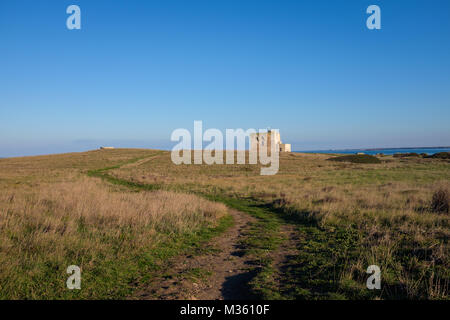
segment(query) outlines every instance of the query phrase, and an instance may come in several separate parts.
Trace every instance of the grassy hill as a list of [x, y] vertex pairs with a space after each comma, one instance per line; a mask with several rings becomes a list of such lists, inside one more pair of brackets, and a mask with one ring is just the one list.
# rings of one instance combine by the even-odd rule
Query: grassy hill
[[[170, 258], [201, 249], [201, 244], [212, 241], [232, 224], [228, 213], [230, 209], [239, 210], [255, 219], [239, 240], [246, 256], [253, 260], [248, 287], [256, 297], [282, 299], [397, 299], [448, 299], [449, 273], [449, 213], [434, 211], [433, 195], [450, 189], [450, 165], [447, 160], [410, 157], [406, 158], [382, 157], [380, 163], [360, 163], [329, 161], [330, 155], [288, 153], [280, 155], [280, 172], [274, 176], [260, 176], [259, 165], [173, 165], [169, 152], [154, 150], [117, 149], [58, 155], [20, 158], [0, 159], [0, 299], [26, 298], [61, 299], [84, 298], [122, 298], [130, 296], [136, 287], [152, 282], [170, 269]], [[83, 290], [66, 290], [66, 267], [73, 264], [80, 265], [83, 276]], [[368, 290], [365, 284], [367, 267], [372, 264], [379, 265], [382, 271], [382, 291]]]

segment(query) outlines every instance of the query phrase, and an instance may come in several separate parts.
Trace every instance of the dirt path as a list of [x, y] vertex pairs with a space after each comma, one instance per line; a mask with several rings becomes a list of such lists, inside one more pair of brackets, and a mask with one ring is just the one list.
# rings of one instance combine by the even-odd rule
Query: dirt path
[[154, 156], [147, 157], [139, 160], [135, 162], [129, 163], [125, 165], [121, 166], [121, 168], [130, 168], [137, 167], [159, 156], [157, 155], [152, 155]]
[[[168, 262], [169, 266], [158, 275], [152, 275], [152, 280], [150, 284], [142, 284], [136, 283], [137, 288], [129, 299], [169, 299], [178, 300], [182, 299], [195, 300], [227, 300], [258, 299], [250, 292], [249, 281], [253, 279], [257, 281], [258, 277], [254, 278], [260, 270], [255, 267], [255, 253], [249, 256], [243, 254], [245, 249], [241, 245], [251, 235], [250, 244], [258, 238], [258, 233], [255, 234], [255, 225], [260, 225], [260, 220], [253, 217], [249, 214], [233, 209], [229, 209], [234, 221], [233, 226], [219, 236], [215, 237], [195, 254], [187, 255], [181, 255]], [[290, 262], [297, 252], [298, 234], [294, 225], [280, 223], [280, 236], [284, 239], [278, 248], [266, 249], [263, 254], [269, 253], [272, 263], [267, 267], [275, 271], [272, 276], [263, 278], [263, 286], [275, 292], [281, 292], [283, 284], [287, 280], [285, 274]], [[137, 167], [159, 156], [154, 155], [122, 166], [121, 168], [128, 168]], [[265, 227], [257, 227], [261, 233], [267, 232]], [[267, 268], [263, 264], [259, 268]], [[105, 177], [104, 171], [100, 177]], [[255, 220], [259, 223], [252, 224]], [[262, 242], [266, 241], [263, 236]], [[269, 218], [267, 224], [271, 223]], [[274, 231], [267, 230], [269, 233]]]
[[[177, 256], [169, 268], [156, 278], [149, 285], [136, 290], [131, 299], [163, 299], [214, 300], [228, 300], [255, 299], [249, 289], [248, 283], [254, 276], [250, 263], [255, 259], [243, 255], [243, 249], [240, 245], [250, 227], [250, 223], [257, 219], [245, 213], [230, 208], [230, 213], [233, 217], [234, 225], [223, 234], [213, 239], [202, 249], [200, 254]], [[282, 291], [285, 278], [285, 272], [290, 262], [297, 253], [298, 234], [294, 226], [289, 224], [281, 224], [280, 235], [285, 239], [276, 250], [269, 254], [273, 261], [272, 265], [275, 271], [273, 279], [276, 291]], [[159, 156], [155, 155], [121, 167], [124, 168], [137, 167]]]
[[248, 270], [250, 259], [242, 255], [239, 243], [253, 218], [247, 214], [230, 209], [235, 224], [222, 235], [212, 240], [206, 253], [196, 256], [179, 256], [165, 277], [161, 277], [152, 282], [151, 287], [141, 289], [134, 295], [133, 299], [204, 299], [208, 300], [251, 299], [252, 297], [247, 288], [248, 281], [252, 278], [252, 274]]

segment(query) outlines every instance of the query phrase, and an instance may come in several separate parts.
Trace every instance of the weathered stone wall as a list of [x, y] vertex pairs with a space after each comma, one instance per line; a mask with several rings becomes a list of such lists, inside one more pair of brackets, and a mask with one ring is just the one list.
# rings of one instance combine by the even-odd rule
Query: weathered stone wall
[[291, 144], [280, 144], [280, 152], [291, 152]]
[[267, 148], [269, 155], [273, 143], [274, 144], [275, 144], [277, 149], [281, 143], [280, 133], [277, 131], [268, 131], [270, 132], [251, 134], [250, 137], [250, 150], [252, 151], [259, 152], [259, 148], [263, 148], [261, 147]]

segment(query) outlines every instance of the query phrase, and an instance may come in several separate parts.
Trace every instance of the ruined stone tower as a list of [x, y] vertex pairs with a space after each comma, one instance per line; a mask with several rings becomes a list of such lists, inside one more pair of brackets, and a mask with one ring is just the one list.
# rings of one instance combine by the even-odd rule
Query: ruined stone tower
[[255, 133], [250, 135], [250, 151], [258, 152], [260, 150], [257, 148], [267, 148], [269, 154], [273, 144], [275, 144], [278, 151], [283, 152], [291, 152], [291, 144], [282, 144], [279, 131], [269, 130], [266, 132]]

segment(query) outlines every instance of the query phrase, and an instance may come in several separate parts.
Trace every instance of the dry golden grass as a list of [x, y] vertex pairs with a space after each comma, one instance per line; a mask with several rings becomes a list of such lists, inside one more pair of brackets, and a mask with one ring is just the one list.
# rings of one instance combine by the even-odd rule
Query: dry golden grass
[[[0, 162], [2, 192], [0, 196], [0, 298], [93, 298], [120, 297], [129, 292], [129, 281], [153, 265], [157, 255], [170, 256], [169, 248], [160, 248], [174, 243], [178, 238], [195, 233], [203, 228], [216, 226], [219, 219], [226, 214], [226, 206], [208, 201], [193, 195], [162, 191], [135, 193], [107, 185], [98, 178], [89, 178], [81, 173], [88, 167], [102, 166], [103, 158], [93, 151], [84, 155], [38, 157], [18, 159], [5, 159]], [[82, 267], [83, 290], [75, 292], [66, 289], [65, 282], [68, 276], [65, 271], [70, 264]], [[108, 165], [129, 160], [130, 155], [122, 151], [106, 161]], [[86, 160], [86, 167], [73, 168], [81, 158]], [[136, 151], [132, 156], [148, 154], [152, 152]]]
[[[98, 179], [83, 177], [73, 182], [64, 182], [43, 184], [34, 192], [21, 193], [16, 191], [4, 192], [0, 197], [0, 204], [4, 214], [0, 216], [0, 226], [3, 230], [7, 225], [8, 231], [19, 234], [25, 224], [33, 237], [45, 235], [45, 237], [78, 236], [80, 220], [87, 229], [97, 231], [126, 228], [136, 228], [145, 227], [153, 233], [157, 230], [163, 230], [168, 233], [182, 233], [202, 225], [209, 220], [216, 220], [218, 213], [224, 213], [226, 209], [224, 205], [210, 202], [193, 195], [162, 191], [136, 193], [111, 191]], [[145, 239], [153, 234], [146, 235]]]
[[[311, 235], [307, 226], [299, 225], [299, 236], [309, 241], [297, 263], [311, 263], [320, 267], [333, 262], [335, 252], [324, 256], [322, 260], [312, 261], [326, 252], [328, 245], [319, 241], [330, 241], [330, 245], [339, 244], [340, 238], [333, 235], [357, 235], [357, 247], [348, 247], [357, 253], [349, 257], [336, 276], [343, 289], [363, 286], [366, 266], [377, 263], [383, 269], [384, 297], [447, 299], [449, 294], [450, 264], [449, 256], [450, 220], [448, 214], [433, 212], [432, 200], [436, 190], [450, 190], [450, 165], [449, 161], [434, 159], [381, 157], [382, 164], [358, 164], [327, 161], [330, 155], [310, 154], [281, 154], [279, 174], [272, 176], [261, 176], [259, 165], [173, 165], [169, 152], [130, 149], [99, 151], [62, 155], [8, 159], [0, 160], [0, 298], [77, 298], [122, 297], [128, 293], [130, 285], [144, 268], [157, 268], [157, 260], [178, 252], [170, 247], [190, 242], [176, 240], [208, 226], [214, 226], [227, 209], [223, 206], [182, 192], [196, 192], [240, 199], [253, 199], [280, 213], [314, 222], [319, 228]], [[127, 181], [161, 185], [169, 191], [135, 193], [120, 185], [113, 186], [95, 178], [86, 178], [88, 170], [110, 167], [109, 173]], [[84, 289], [77, 293], [65, 289], [65, 268], [71, 264], [82, 265]]]
[[158, 183], [172, 186], [177, 189], [222, 194], [233, 197], [257, 199], [278, 210], [314, 220], [325, 230], [355, 228], [360, 235], [361, 256], [340, 274], [342, 281], [352, 279], [356, 269], [361, 271], [370, 264], [379, 264], [387, 271], [383, 278], [392, 288], [411, 298], [448, 298], [450, 281], [450, 262], [449, 257], [450, 219], [448, 214], [433, 213], [432, 198], [436, 190], [445, 189], [450, 191], [450, 165], [449, 161], [417, 158], [399, 159], [387, 156], [381, 158], [382, 164], [358, 164], [327, 161], [330, 155], [312, 154], [282, 154], [280, 160], [280, 172], [274, 176], [259, 176], [259, 166], [241, 165], [174, 165], [170, 160], [170, 153], [165, 153], [150, 162], [137, 167], [116, 169], [111, 172], [118, 177], [142, 183]]

